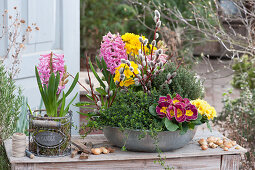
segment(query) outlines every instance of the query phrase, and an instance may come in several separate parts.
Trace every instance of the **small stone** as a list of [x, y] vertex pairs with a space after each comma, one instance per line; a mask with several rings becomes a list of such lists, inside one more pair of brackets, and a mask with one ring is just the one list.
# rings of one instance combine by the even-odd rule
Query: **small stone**
[[79, 158], [80, 159], [88, 159], [89, 155], [83, 152], [82, 152]]
[[236, 147], [234, 148], [238, 150], [242, 148], [240, 146], [236, 146]]
[[224, 151], [228, 151], [230, 149], [228, 147], [224, 147], [223, 149]]
[[110, 153], [114, 153], [115, 151], [116, 150], [110, 147], [108, 148], [106, 149], [108, 149]]
[[206, 145], [202, 145], [201, 148], [203, 150], [207, 150], [208, 148], [208, 146]]

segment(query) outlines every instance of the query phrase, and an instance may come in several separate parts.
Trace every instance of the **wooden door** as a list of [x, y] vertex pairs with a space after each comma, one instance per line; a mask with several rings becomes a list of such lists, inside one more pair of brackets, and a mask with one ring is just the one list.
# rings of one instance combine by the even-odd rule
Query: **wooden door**
[[[28, 101], [31, 107], [37, 107], [40, 102], [40, 96], [35, 77], [34, 70], [34, 66], [38, 65], [40, 54], [46, 54], [52, 51], [55, 53], [64, 53], [65, 57], [65, 62], [68, 68], [68, 72], [74, 75], [80, 71], [80, 36], [79, 32], [80, 28], [79, 24], [80, 13], [79, 0], [10, 0], [0, 0], [0, 10], [7, 9], [10, 16], [15, 13], [13, 7], [16, 6], [21, 16], [26, 22], [27, 26], [36, 23], [40, 30], [38, 31], [33, 31], [29, 36], [29, 38], [25, 45], [25, 48], [22, 53], [22, 61], [20, 65], [20, 72], [15, 79], [18, 85], [22, 87], [24, 95], [28, 97]], [[79, 116], [76, 112], [77, 108], [72, 107], [73, 113], [73, 118], [75, 125], [79, 126]], [[78, 91], [78, 85], [69, 97], [69, 101]], [[3, 45], [9, 42], [8, 40], [4, 40]], [[73, 129], [73, 132], [77, 134], [78, 130]], [[75, 102], [79, 101], [79, 97], [77, 97]], [[69, 86], [73, 82], [70, 80]]]

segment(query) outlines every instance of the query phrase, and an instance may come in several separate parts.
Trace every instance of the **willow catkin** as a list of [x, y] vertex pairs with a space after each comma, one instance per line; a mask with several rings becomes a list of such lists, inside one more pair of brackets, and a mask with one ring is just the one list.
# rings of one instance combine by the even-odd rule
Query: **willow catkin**
[[14, 133], [12, 137], [12, 156], [15, 157], [23, 157], [25, 156], [26, 142], [26, 135], [23, 133]]

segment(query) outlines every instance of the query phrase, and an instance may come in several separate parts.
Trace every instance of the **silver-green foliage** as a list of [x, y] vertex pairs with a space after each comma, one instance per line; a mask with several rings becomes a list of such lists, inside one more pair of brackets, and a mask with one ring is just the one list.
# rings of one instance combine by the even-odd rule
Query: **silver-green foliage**
[[3, 140], [9, 137], [15, 130], [16, 126], [16, 122], [18, 118], [18, 116], [20, 112], [20, 108], [22, 104], [21, 90], [15, 86], [14, 81], [5, 70], [3, 65], [0, 62], [0, 144], [2, 139]]
[[22, 105], [20, 111], [20, 113], [18, 117], [19, 117], [16, 125], [16, 132], [25, 133], [27, 136], [28, 134], [27, 130], [28, 128], [27, 112], [28, 107], [27, 106], [27, 98], [23, 97], [22, 97]]

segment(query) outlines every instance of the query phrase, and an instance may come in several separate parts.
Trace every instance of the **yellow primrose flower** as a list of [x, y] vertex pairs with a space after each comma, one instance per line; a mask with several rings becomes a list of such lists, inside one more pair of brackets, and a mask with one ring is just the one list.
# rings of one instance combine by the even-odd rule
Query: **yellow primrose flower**
[[[114, 82], [118, 81], [120, 84], [120, 86], [125, 86], [127, 87], [133, 84], [134, 84], [134, 80], [132, 79], [136, 76], [133, 74], [139, 74], [138, 67], [137, 63], [136, 65], [132, 60], [130, 63], [130, 65], [133, 69], [133, 72], [131, 71], [129, 66], [128, 65], [123, 63], [118, 67], [116, 69], [114, 78]], [[124, 68], [123, 74], [125, 75], [125, 79], [121, 81], [120, 80], [120, 74], [119, 70], [122, 68]]]
[[191, 104], [195, 105], [198, 110], [198, 112], [202, 115], [206, 115], [206, 116], [209, 120], [212, 119], [217, 116], [217, 114], [215, 108], [211, 106], [205, 101], [200, 99], [196, 99], [196, 100], [191, 101]]
[[[142, 49], [141, 48], [141, 42], [139, 41], [139, 37], [141, 36], [131, 33], [126, 33], [120, 37], [122, 38], [122, 39], [125, 43], [125, 48], [127, 52], [127, 54], [129, 54], [133, 56], [138, 55], [138, 50]], [[149, 48], [146, 46], [145, 47], [145, 53], [148, 54], [149, 54], [152, 48], [152, 46], [150, 43]], [[145, 37], [145, 36], [142, 36], [143, 40], [147, 39]], [[157, 50], [156, 46], [155, 48], [154, 46], [153, 50]]]
[[128, 80], [121, 81], [120, 84], [121, 88], [123, 86], [127, 87], [133, 84], [134, 84], [134, 80], [132, 79], [126, 79]]

